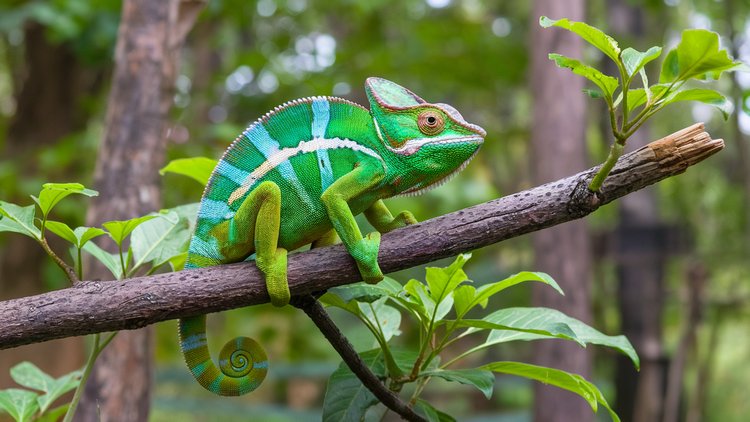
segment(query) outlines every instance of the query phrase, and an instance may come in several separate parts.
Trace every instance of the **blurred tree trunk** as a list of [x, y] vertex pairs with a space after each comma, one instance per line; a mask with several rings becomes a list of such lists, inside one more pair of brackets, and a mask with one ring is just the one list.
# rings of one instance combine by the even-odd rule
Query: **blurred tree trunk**
[[[584, 20], [584, 0], [535, 0], [531, 20], [532, 33], [531, 82], [534, 102], [533, 113], [532, 143], [535, 184], [541, 184], [586, 168], [586, 145], [585, 141], [586, 113], [585, 97], [582, 93], [584, 79], [558, 67], [546, 57], [551, 51], [574, 57], [583, 57], [583, 40], [565, 30], [540, 28], [537, 21], [541, 15], [557, 18], [566, 17], [576, 21]], [[561, 296], [552, 289], [535, 288], [533, 296], [534, 305], [554, 308], [583, 321], [591, 322], [590, 300], [591, 248], [588, 227], [585, 221], [579, 220], [541, 231], [533, 236], [535, 255], [535, 270], [548, 272], [566, 292], [566, 296]], [[534, 420], [542, 422], [567, 421], [593, 421], [593, 412], [585, 401], [569, 392], [541, 384], [535, 384]], [[589, 352], [570, 342], [544, 341], [535, 343], [534, 363], [577, 373], [588, 378], [591, 373], [591, 360]]]
[[[619, 202], [619, 222], [614, 234], [618, 301], [622, 333], [632, 342], [641, 359], [641, 371], [636, 371], [630, 361], [622, 356], [617, 356], [615, 381], [617, 392], [616, 408], [623, 421], [656, 422], [661, 420], [664, 404], [666, 365], [663, 351], [662, 330], [662, 312], [665, 299], [664, 274], [671, 236], [671, 229], [660, 219], [654, 188], [646, 188], [625, 197]], [[623, 0], [607, 0], [607, 18], [611, 31], [629, 40], [628, 44], [641, 45], [650, 36], [661, 39], [664, 28], [654, 27], [655, 34], [645, 34], [646, 24], [643, 10]], [[648, 125], [645, 125], [628, 140], [628, 149], [637, 149], [650, 141]], [[608, 123], [606, 127], [606, 134], [610, 134]], [[617, 73], [613, 64], [611, 72]]]
[[[168, 112], [172, 104], [180, 50], [186, 35], [203, 5], [200, 1], [170, 0], [166, 1], [124, 0], [115, 55], [116, 65], [107, 108], [105, 135], [98, 155], [94, 186], [101, 194], [92, 203], [87, 218], [88, 225], [97, 225], [109, 220], [127, 219], [158, 210], [160, 206], [160, 187], [158, 170], [163, 164], [166, 144], [165, 134], [168, 122]], [[151, 328], [121, 332], [100, 356], [89, 379], [78, 411], [77, 420], [90, 421], [147, 421], [149, 412], [151, 375]], [[88, 271], [89, 278], [111, 278], [105, 269], [98, 267]]]
[[[37, 166], [36, 154], [38, 150], [55, 143], [65, 136], [83, 129], [90, 116], [80, 103], [85, 97], [94, 95], [101, 90], [105, 69], [84, 66], [67, 43], [51, 43], [45, 35], [46, 28], [35, 22], [28, 22], [24, 28], [22, 59], [12, 69], [15, 84], [13, 88], [16, 110], [8, 126], [4, 157], [11, 157], [18, 165], [19, 180], [30, 175], [51, 177], [65, 175], [67, 168], [41, 169]], [[46, 255], [37, 244], [30, 239], [19, 236], [9, 236], [5, 242], [13, 246], [0, 250], [0, 300], [37, 294], [45, 290], [43, 272]], [[83, 359], [83, 345], [80, 339], [63, 339], [40, 344], [26, 346], [7, 351], [0, 355], [0, 387], [11, 386], [8, 369], [23, 360], [32, 360], [43, 370], [57, 376], [79, 368]], [[20, 200], [24, 205], [30, 203], [28, 196], [13, 198], [15, 189], [2, 191], [1, 199], [9, 201]]]

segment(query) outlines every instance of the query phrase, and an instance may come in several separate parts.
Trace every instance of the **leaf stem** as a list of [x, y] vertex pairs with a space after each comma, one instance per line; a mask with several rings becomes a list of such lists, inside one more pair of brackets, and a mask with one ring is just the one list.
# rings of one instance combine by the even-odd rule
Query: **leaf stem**
[[617, 161], [624, 151], [624, 144], [625, 138], [616, 140], [616, 142], [612, 144], [608, 157], [598, 172], [589, 184], [588, 189], [594, 192], [598, 192], [600, 189], [604, 181], [615, 165]]
[[100, 343], [100, 338], [101, 334], [99, 333], [93, 335], [94, 343], [88, 358], [79, 384], [75, 391], [73, 398], [64, 417], [63, 422], [71, 422], [74, 416], [87, 380], [93, 368], [95, 362], [101, 352], [111, 341], [118, 332], [112, 332], [104, 342]]
[[61, 270], [65, 273], [71, 284], [75, 284], [76, 282], [80, 281], [80, 277], [76, 273], [75, 269], [71, 267], [66, 263], [52, 250], [44, 237], [42, 237], [37, 239], [37, 241], [42, 248]]
[[78, 279], [81, 280], [83, 279], [82, 272], [82, 265], [83, 267], [82, 260], [82, 248], [78, 247], [77, 248], [77, 268], [76, 268]]
[[121, 277], [119, 278], [123, 279], [126, 278], [126, 272], [125, 261], [123, 255], [122, 244], [118, 242], [118, 249], [121, 265]]

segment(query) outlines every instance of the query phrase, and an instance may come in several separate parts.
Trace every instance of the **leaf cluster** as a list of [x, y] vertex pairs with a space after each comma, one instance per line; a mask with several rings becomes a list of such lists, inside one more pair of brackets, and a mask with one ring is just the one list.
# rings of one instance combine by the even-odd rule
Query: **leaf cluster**
[[[589, 186], [592, 191], [598, 191], [603, 181], [621, 154], [628, 138], [650, 118], [667, 106], [678, 102], [697, 101], [716, 107], [727, 119], [733, 108], [731, 102], [717, 90], [701, 87], [687, 87], [690, 80], [703, 82], [717, 80], [723, 72], [746, 69], [746, 65], [732, 59], [720, 46], [718, 33], [702, 29], [690, 29], [683, 31], [679, 43], [668, 52], [662, 63], [657, 83], [650, 83], [646, 67], [662, 55], [662, 46], [653, 46], [642, 52], [630, 47], [622, 49], [616, 40], [599, 29], [583, 22], [577, 22], [566, 19], [554, 20], [542, 15], [539, 22], [542, 27], [559, 27], [574, 33], [596, 48], [614, 62], [618, 71], [616, 76], [609, 75], [593, 66], [560, 54], [552, 53], [548, 55], [559, 67], [566, 68], [592, 82], [598, 88], [584, 90], [590, 97], [603, 99], [607, 105], [611, 130], [615, 141], [606, 162]], [[641, 87], [634, 86], [639, 80]]]
[[65, 404], [51, 409], [52, 404], [59, 398], [77, 387], [81, 379], [82, 371], [78, 370], [62, 376], [56, 379], [45, 373], [33, 364], [29, 362], [22, 362], [11, 368], [10, 373], [12, 379], [18, 384], [26, 388], [12, 388], [0, 390], [0, 410], [6, 412], [17, 422], [35, 421], [54, 422], [67, 412], [69, 404]]
[[[35, 240], [67, 275], [71, 282], [82, 280], [82, 251], [86, 252], [105, 265], [116, 278], [123, 279], [145, 271], [149, 274], [166, 265], [170, 265], [173, 270], [183, 268], [187, 246], [197, 210], [197, 204], [191, 204], [123, 221], [111, 221], [103, 223], [101, 227], [71, 227], [64, 222], [49, 220], [50, 213], [58, 203], [70, 195], [97, 196], [97, 192], [77, 183], [45, 183], [37, 196], [31, 196], [36, 205], [21, 206], [0, 200], [0, 231], [19, 233]], [[70, 243], [71, 263], [66, 262], [50, 248], [46, 238], [49, 231]], [[106, 234], [118, 247], [118, 253], [109, 253], [90, 240]], [[37, 218], [37, 209], [42, 216]]]
[[[397, 282], [387, 278], [374, 286], [363, 283], [331, 289], [319, 299], [326, 305], [342, 309], [358, 318], [374, 336], [380, 348], [362, 353], [362, 357], [375, 374], [386, 379], [390, 389], [398, 393], [407, 385], [412, 385], [411, 402], [424, 417], [431, 421], [445, 421], [454, 419], [418, 397], [431, 379], [435, 377], [475, 387], [489, 399], [493, 393], [494, 373], [517, 375], [567, 389], [583, 397], [596, 412], [599, 405], [605, 407], [614, 420], [619, 420], [597, 387], [580, 376], [556, 369], [509, 361], [492, 362], [473, 368], [452, 368], [455, 364], [466, 362], [465, 358], [490, 347], [512, 341], [526, 341], [557, 338], [575, 342], [583, 347], [594, 344], [610, 347], [626, 355], [638, 366], [638, 355], [624, 336], [607, 336], [582, 322], [553, 309], [516, 307], [496, 310], [480, 318], [469, 317], [477, 310], [486, 308], [490, 298], [515, 285], [527, 282], [539, 282], [563, 294], [558, 284], [547, 274], [536, 272], [522, 272], [496, 282], [475, 287], [462, 268], [471, 256], [464, 253], [446, 268], [427, 267], [425, 282], [413, 279], [402, 286]], [[324, 420], [359, 420], [378, 401], [343, 363], [330, 378], [324, 406]], [[400, 334], [399, 327], [403, 314], [416, 321], [419, 333], [418, 343], [405, 348], [393, 345], [393, 339]], [[463, 351], [455, 350], [459, 340], [483, 334], [473, 346]], [[443, 363], [442, 357], [449, 348], [452, 358]]]

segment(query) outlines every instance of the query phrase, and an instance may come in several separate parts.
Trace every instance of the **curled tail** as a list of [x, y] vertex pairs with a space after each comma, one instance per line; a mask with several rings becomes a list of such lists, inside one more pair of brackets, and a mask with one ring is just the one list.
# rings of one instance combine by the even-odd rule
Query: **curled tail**
[[183, 355], [188, 367], [197, 381], [206, 389], [216, 394], [224, 396], [239, 396], [253, 391], [261, 384], [267, 374], [268, 362], [266, 354], [262, 347], [254, 340], [246, 337], [237, 337], [225, 344], [219, 355], [219, 366], [217, 367], [211, 357], [208, 349], [206, 335], [206, 316], [199, 316], [180, 319], [179, 324], [180, 343]]

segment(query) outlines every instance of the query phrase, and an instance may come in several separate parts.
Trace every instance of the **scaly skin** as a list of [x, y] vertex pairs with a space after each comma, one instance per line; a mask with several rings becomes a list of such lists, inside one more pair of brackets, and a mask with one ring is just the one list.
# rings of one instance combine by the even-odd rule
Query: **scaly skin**
[[[485, 135], [484, 130], [465, 121], [455, 109], [445, 104], [430, 104], [403, 87], [384, 79], [368, 78], [365, 87], [372, 111], [346, 100], [332, 97], [315, 97], [296, 100], [277, 107], [246, 129], [227, 150], [213, 172], [202, 198], [196, 229], [190, 244], [186, 268], [197, 268], [241, 261], [256, 253], [256, 265], [264, 273], [271, 302], [278, 306], [286, 305], [290, 298], [286, 274], [286, 252], [310, 243], [314, 247], [333, 243], [337, 235], [355, 261], [364, 280], [372, 284], [384, 278], [377, 261], [380, 234], [416, 222], [411, 213], [405, 211], [393, 217], [381, 199], [401, 194], [414, 194], [439, 185], [464, 167], [477, 151]], [[206, 343], [205, 316], [180, 319], [181, 345], [188, 367], [202, 386], [216, 394], [233, 396], [248, 393], [259, 386], [266, 374], [268, 366], [265, 351], [250, 338], [236, 338], [225, 345], [220, 354], [218, 368], [212, 361]], [[363, 236], [353, 216], [363, 213], [377, 231]]]

